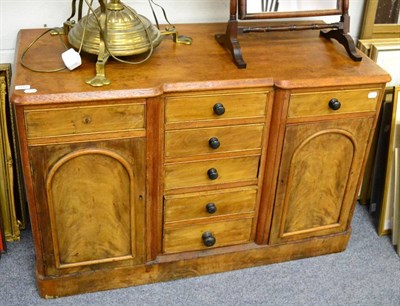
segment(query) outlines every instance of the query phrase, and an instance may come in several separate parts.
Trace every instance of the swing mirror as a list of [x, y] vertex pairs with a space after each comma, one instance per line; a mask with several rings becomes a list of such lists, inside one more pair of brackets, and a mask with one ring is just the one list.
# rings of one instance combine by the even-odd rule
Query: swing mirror
[[278, 18], [301, 17], [336, 15], [342, 14], [342, 0], [239, 0], [239, 19], [261, 19]]
[[[329, 39], [335, 39], [343, 46], [351, 59], [355, 61], [361, 61], [362, 57], [357, 52], [353, 40], [349, 34], [350, 21], [350, 17], [348, 13], [349, 7], [349, 0], [230, 0], [230, 13], [228, 22], [226, 32], [222, 34], [215, 34], [215, 38], [219, 44], [229, 50], [237, 67], [241, 69], [246, 68], [246, 63], [243, 58], [238, 35], [253, 32], [289, 31], [310, 30], [320, 30], [320, 36]], [[304, 25], [300, 25], [292, 24], [288, 25], [260, 26], [253, 26], [249, 23], [243, 22], [240, 26], [238, 20], [246, 20], [250, 19], [257, 20], [277, 18], [290, 18], [305, 17], [324, 16], [326, 15], [341, 15], [338, 22], [329, 24], [323, 23], [312, 23]]]

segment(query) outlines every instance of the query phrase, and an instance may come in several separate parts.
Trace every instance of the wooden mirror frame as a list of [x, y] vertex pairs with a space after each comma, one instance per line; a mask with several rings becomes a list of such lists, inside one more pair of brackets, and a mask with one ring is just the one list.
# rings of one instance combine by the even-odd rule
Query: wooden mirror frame
[[337, 4], [337, 9], [313, 10], [305, 11], [269, 12], [247, 13], [247, 0], [238, 0], [238, 16], [240, 20], [263, 19], [285, 18], [298, 17], [306, 17], [321, 16], [334, 15], [338, 15], [342, 14], [343, 4], [342, 2], [347, 0], [336, 0]]
[[[246, 14], [246, 10], [247, 0], [230, 0], [230, 15], [225, 34], [216, 34], [215, 38], [219, 44], [228, 49], [232, 55], [234, 62], [238, 68], [245, 69], [247, 65], [243, 58], [241, 48], [238, 39], [238, 34], [254, 32], [288, 31], [307, 30], [311, 29], [316, 30], [320, 30], [320, 36], [330, 39], [335, 39], [344, 46], [350, 58], [356, 61], [361, 61], [362, 57], [357, 53], [354, 42], [349, 34], [350, 18], [348, 13], [349, 7], [349, 0], [337, 0], [341, 6], [336, 10], [305, 11], [303, 12], [286, 12], [272, 16], [271, 13], [250, 14]], [[238, 19], [259, 19], [282, 18], [312, 16], [321, 16], [328, 11], [329, 15], [333, 15], [340, 14], [340, 21], [335, 23], [327, 24], [294, 25], [282, 26], [239, 26]], [[328, 31], [324, 30], [331, 29]]]
[[361, 32], [360, 39], [370, 39], [391, 38], [400, 37], [400, 24], [375, 24], [375, 19], [377, 11], [378, 5], [379, 0], [366, 0], [364, 12], [363, 22]]

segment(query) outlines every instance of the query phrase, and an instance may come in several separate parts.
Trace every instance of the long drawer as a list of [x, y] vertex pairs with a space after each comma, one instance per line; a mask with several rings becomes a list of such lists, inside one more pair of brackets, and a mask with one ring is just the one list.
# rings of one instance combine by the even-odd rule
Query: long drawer
[[28, 139], [47, 137], [66, 136], [93, 133], [116, 132], [125, 132], [137, 129], [144, 129], [145, 121], [144, 117], [145, 105], [143, 99], [143, 103], [133, 104], [119, 104], [113, 105], [91, 106], [69, 107], [53, 109], [25, 110], [25, 120]]
[[218, 222], [207, 224], [201, 224], [178, 228], [164, 228], [163, 251], [165, 253], [172, 253], [207, 249], [211, 248], [244, 243], [248, 243], [250, 239], [253, 218], [246, 218], [248, 219], [243, 219], [231, 221]]
[[238, 189], [230, 189], [218, 191], [211, 191], [165, 196], [164, 205], [164, 221], [166, 225], [171, 222], [184, 221], [189, 221], [197, 219], [207, 219], [212, 217], [232, 215], [246, 213], [253, 213], [255, 208], [257, 193], [256, 187], [245, 187]]
[[357, 90], [329, 91], [309, 93], [296, 93], [291, 95], [288, 113], [288, 118], [322, 116], [338, 114], [365, 112], [371, 112], [376, 111], [378, 99], [380, 95], [380, 89], [359, 89]]
[[250, 156], [234, 158], [207, 160], [195, 162], [180, 163], [166, 164], [164, 168], [165, 190], [169, 189], [189, 187], [214, 185], [217, 184], [237, 182], [257, 179], [258, 173], [258, 166], [260, 157], [258, 156]]
[[180, 122], [209, 120], [243, 118], [252, 118], [265, 116], [267, 98], [268, 92], [257, 92], [255, 93], [222, 94], [208, 95], [188, 96], [170, 97], [166, 98], [166, 111], [165, 109], [166, 124]]
[[205, 154], [214, 153], [230, 152], [255, 149], [261, 149], [263, 126], [262, 124], [253, 124], [251, 125], [244, 125], [204, 128], [181, 130], [172, 130], [166, 132], [166, 157], [181, 157]]

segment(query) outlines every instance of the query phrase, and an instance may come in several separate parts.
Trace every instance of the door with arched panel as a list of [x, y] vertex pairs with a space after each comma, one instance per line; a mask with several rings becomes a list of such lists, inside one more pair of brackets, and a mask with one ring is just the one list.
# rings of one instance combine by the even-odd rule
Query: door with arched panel
[[276, 196], [270, 240], [273, 244], [342, 232], [347, 230], [357, 196], [358, 179], [361, 171], [373, 122], [373, 118], [365, 117], [363, 118], [344, 119], [298, 124], [289, 124], [286, 129]]
[[144, 197], [145, 171], [144, 164], [145, 140], [141, 138], [113, 141], [103, 141], [88, 143], [65, 144], [31, 147], [30, 152], [33, 164], [37, 206], [40, 210], [39, 221], [42, 232], [46, 275], [69, 273], [78, 271], [143, 263], [145, 246], [144, 240], [145, 216]]

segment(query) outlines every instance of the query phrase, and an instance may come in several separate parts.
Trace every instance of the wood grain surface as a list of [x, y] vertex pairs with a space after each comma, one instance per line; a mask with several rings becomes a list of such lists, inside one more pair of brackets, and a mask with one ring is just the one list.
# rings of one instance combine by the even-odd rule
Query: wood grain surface
[[[261, 153], [261, 147], [264, 125], [259, 124], [257, 125], [242, 125], [208, 128], [203, 128], [180, 130], [167, 131], [165, 135], [166, 139], [166, 144], [165, 153], [166, 157], [181, 157], [197, 155], [212, 154], [252, 150], [259, 150]], [[211, 148], [208, 141], [212, 138], [217, 138], [220, 144], [218, 148]]]
[[[163, 241], [164, 241], [164, 253], [172, 253], [197, 250], [206, 249], [228, 245], [240, 244], [249, 242], [253, 218], [242, 218], [238, 220], [219, 222], [215, 222], [207, 224], [196, 224], [180, 228], [166, 228]], [[202, 235], [204, 232], [208, 232], [212, 233], [216, 240], [215, 245], [211, 246], [212, 247], [205, 246], [202, 240]]]
[[105, 132], [126, 132], [138, 129], [143, 129], [145, 120], [144, 115], [145, 107], [144, 102], [137, 101], [137, 104], [114, 105], [86, 106], [65, 108], [47, 109], [27, 110], [25, 116], [28, 138], [30, 139], [35, 138], [60, 136], [80, 134], [87, 134]]
[[50, 171], [47, 186], [49, 194], [49, 204], [53, 225], [60, 265], [93, 261], [107, 259], [114, 260], [119, 257], [135, 255], [135, 237], [132, 237], [131, 228], [135, 227], [133, 218], [135, 214], [133, 202], [133, 175], [123, 160], [119, 160], [105, 152], [97, 151], [84, 151], [60, 160]]
[[[72, 102], [154, 96], [169, 92], [220, 89], [241, 89], [275, 85], [281, 88], [291, 88], [333, 86], [346, 86], [387, 82], [389, 78], [388, 74], [364, 55], [362, 62], [355, 62], [350, 59], [342, 46], [334, 41], [328, 41], [318, 35], [316, 31], [260, 33], [242, 34], [240, 38], [243, 54], [247, 62], [247, 69], [237, 69], [232, 60], [230, 54], [215, 41], [214, 34], [225, 32], [226, 24], [207, 24], [179, 25], [179, 31], [193, 38], [193, 44], [189, 46], [174, 44], [167, 36], [149, 60], [141, 65], [130, 66], [110, 59], [106, 66], [106, 75], [112, 81], [111, 85], [100, 88], [95, 88], [85, 84], [85, 79], [94, 76], [96, 56], [82, 54], [83, 62], [80, 67], [72, 71], [65, 70], [57, 73], [34, 73], [20, 66], [20, 57], [30, 43], [46, 29], [28, 30], [20, 30], [16, 56], [14, 85], [29, 85], [38, 91], [33, 94], [26, 94], [22, 91], [14, 91], [13, 103], [33, 103]], [[26, 63], [32, 67], [45, 69], [58, 68], [62, 64], [60, 55], [64, 50], [59, 38], [49, 35], [42, 38], [26, 55]]]
[[[378, 98], [381, 96], [379, 88], [367, 88], [369, 89], [351, 90], [331, 91], [310, 93], [296, 94], [291, 95], [289, 104], [288, 118], [319, 116], [326, 116], [336, 114], [371, 112], [377, 112]], [[337, 99], [341, 104], [340, 108], [336, 110], [331, 109], [328, 104], [331, 99]]]
[[[165, 167], [165, 188], [166, 190], [178, 188], [198, 186], [210, 186], [225, 183], [230, 183], [257, 179], [258, 170], [259, 156], [250, 156], [246, 157], [242, 157], [210, 160], [182, 163], [167, 164]], [[212, 168], [216, 169], [218, 172], [218, 178], [214, 180], [210, 179], [207, 174], [208, 170]]]
[[[181, 221], [193, 222], [193, 219], [203, 219], [207, 220], [225, 216], [228, 215], [236, 215], [242, 213], [254, 213], [256, 202], [257, 189], [253, 186], [249, 187], [246, 187], [214, 191], [191, 193], [187, 193], [178, 195], [166, 196], [164, 204], [164, 221], [166, 227], [170, 223]], [[207, 212], [206, 207], [207, 203], [214, 203], [216, 208], [215, 213], [211, 214]]]
[[[204, 121], [211, 120], [215, 122], [218, 120], [223, 121], [227, 119], [238, 119], [264, 117], [265, 115], [265, 107], [267, 100], [267, 93], [259, 92], [235, 92], [229, 93], [216, 93], [207, 95], [201, 94], [190, 96], [167, 97], [165, 106], [166, 110], [166, 125], [168, 129], [170, 124], [178, 122]], [[219, 116], [214, 113], [213, 106], [217, 103], [221, 103], [225, 108], [224, 114]]]
[[275, 207], [274, 218], [271, 231], [271, 242], [275, 243], [281, 241], [298, 239], [342, 231], [346, 227], [350, 211], [354, 204], [362, 165], [373, 122], [372, 118], [359, 118], [355, 119], [346, 119], [316, 123], [309, 123], [287, 126], [282, 156], [281, 171], [279, 176]]

